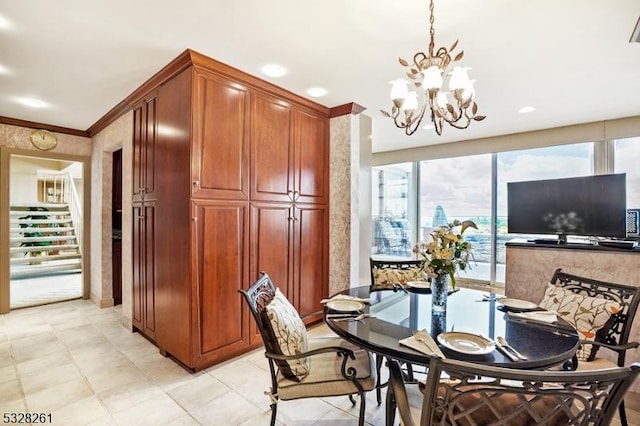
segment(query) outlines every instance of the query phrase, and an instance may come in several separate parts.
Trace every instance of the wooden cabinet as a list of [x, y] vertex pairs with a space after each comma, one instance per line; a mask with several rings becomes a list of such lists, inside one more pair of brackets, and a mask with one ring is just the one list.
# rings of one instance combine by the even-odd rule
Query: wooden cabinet
[[196, 76], [196, 121], [193, 129], [192, 186], [192, 196], [199, 198], [236, 199], [248, 200], [249, 170], [248, 166], [249, 153], [247, 121], [249, 104], [247, 87], [210, 72], [199, 71]]
[[251, 106], [251, 169], [252, 173], [251, 188], [251, 199], [265, 201], [302, 202], [326, 204], [329, 198], [329, 169], [328, 122], [327, 118], [271, 96], [259, 94], [252, 97]]
[[155, 305], [155, 298], [156, 294], [155, 287], [155, 202], [139, 203], [133, 204], [133, 267], [134, 271], [132, 284], [133, 290], [133, 311], [132, 320], [133, 326], [142, 332], [152, 340], [156, 342]]
[[254, 322], [237, 290], [248, 286], [265, 270], [303, 314], [321, 309], [319, 302], [328, 291], [328, 109], [188, 50], [164, 69], [167, 77], [156, 75], [134, 103], [134, 196], [134, 326], [156, 342], [162, 352], [195, 372], [261, 345]]
[[155, 177], [157, 170], [155, 162], [155, 158], [157, 141], [157, 122], [156, 118], [157, 94], [154, 92], [141, 101], [134, 107], [133, 114], [134, 124], [133, 147], [133, 201], [142, 201], [145, 199], [155, 199], [156, 180]]

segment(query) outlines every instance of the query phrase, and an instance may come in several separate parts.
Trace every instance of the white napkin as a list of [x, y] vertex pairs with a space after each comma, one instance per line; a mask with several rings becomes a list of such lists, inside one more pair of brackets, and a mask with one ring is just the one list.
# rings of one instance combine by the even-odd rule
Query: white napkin
[[361, 298], [353, 296], [347, 295], [336, 295], [329, 299], [323, 299], [319, 302], [322, 304], [325, 304], [330, 301], [337, 300], [347, 300], [360, 302], [369, 304], [371, 299], [367, 298]]
[[420, 330], [414, 334], [414, 335], [399, 341], [400, 344], [411, 348], [423, 353], [427, 355], [435, 355], [445, 359], [444, 355], [440, 349], [437, 344], [426, 330]]
[[528, 312], [510, 312], [509, 315], [513, 317], [542, 322], [547, 323], [553, 323], [557, 321], [557, 313], [553, 311], [532, 311]]

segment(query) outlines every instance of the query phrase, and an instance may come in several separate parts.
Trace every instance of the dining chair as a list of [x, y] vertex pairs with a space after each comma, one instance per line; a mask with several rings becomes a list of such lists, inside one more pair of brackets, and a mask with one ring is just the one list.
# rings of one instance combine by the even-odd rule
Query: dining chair
[[[580, 371], [595, 370], [625, 366], [626, 351], [638, 347], [639, 342], [629, 342], [629, 337], [634, 318], [640, 301], [640, 287], [602, 281], [563, 272], [561, 268], [555, 270], [550, 283], [581, 296], [598, 298], [602, 298], [616, 303], [620, 310], [612, 314], [603, 327], [596, 331], [593, 338], [580, 340], [583, 348], [588, 345], [592, 346], [585, 360], [579, 360], [575, 356], [568, 368], [576, 368]], [[627, 421], [623, 398], [620, 403], [619, 414], [622, 426], [627, 426]], [[601, 348], [611, 352], [616, 361], [597, 356]]]
[[371, 356], [368, 352], [350, 344], [339, 337], [326, 336], [312, 339], [307, 336], [305, 325], [295, 308], [275, 286], [268, 275], [262, 271], [262, 276], [246, 290], [239, 290], [248, 304], [264, 344], [266, 357], [269, 365], [271, 380], [271, 389], [264, 393], [269, 396], [271, 401], [271, 426], [275, 425], [278, 401], [306, 398], [347, 395], [354, 407], [356, 402], [352, 395], [356, 394], [360, 397], [359, 425], [364, 425], [365, 403], [365, 392], [373, 390], [376, 384], [376, 377]]
[[[370, 276], [371, 278], [370, 291], [390, 290], [397, 291], [408, 281], [414, 281], [423, 280], [423, 274], [421, 269], [422, 261], [417, 259], [387, 260], [381, 260], [370, 258]], [[387, 382], [381, 383], [382, 378], [381, 371], [384, 360], [383, 356], [376, 354], [375, 359], [378, 382], [376, 386], [376, 394], [378, 405], [382, 404], [382, 398], [381, 389], [385, 387], [388, 383]], [[414, 370], [411, 365], [407, 363], [407, 374], [411, 381], [413, 379]]]
[[446, 425], [490, 425], [495, 426], [528, 425], [563, 426], [569, 424], [597, 426], [609, 424], [620, 401], [640, 371], [640, 363], [633, 364], [629, 367], [619, 367], [604, 371], [545, 371], [523, 370], [491, 366], [434, 357], [430, 359], [429, 373], [420, 403], [411, 405], [399, 365], [395, 360], [389, 360], [390, 384], [387, 394], [386, 419], [387, 425], [394, 424], [396, 407], [405, 426], [421, 425], [425, 426]]
[[370, 291], [385, 290], [398, 290], [398, 285], [402, 285], [409, 281], [418, 281], [423, 280], [423, 274], [421, 269], [422, 261], [417, 259], [389, 260], [381, 260], [370, 258], [370, 270], [371, 284]]

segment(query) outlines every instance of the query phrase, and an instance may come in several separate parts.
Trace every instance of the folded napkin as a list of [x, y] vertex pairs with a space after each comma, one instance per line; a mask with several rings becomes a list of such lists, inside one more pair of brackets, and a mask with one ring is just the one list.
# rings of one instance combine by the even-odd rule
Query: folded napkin
[[348, 300], [360, 302], [365, 303], [370, 303], [370, 299], [368, 298], [361, 298], [353, 296], [347, 295], [340, 295], [342, 294], [331, 297], [333, 298], [327, 299], [322, 299], [319, 303], [324, 304], [330, 301], [337, 300]]
[[437, 344], [426, 330], [420, 330], [414, 334], [414, 335], [399, 341], [400, 344], [411, 348], [430, 356], [434, 355], [442, 358], [446, 358], [440, 349]]
[[510, 312], [509, 316], [516, 318], [520, 318], [530, 320], [547, 323], [553, 323], [557, 321], [557, 313], [552, 311], [531, 311], [529, 312]]

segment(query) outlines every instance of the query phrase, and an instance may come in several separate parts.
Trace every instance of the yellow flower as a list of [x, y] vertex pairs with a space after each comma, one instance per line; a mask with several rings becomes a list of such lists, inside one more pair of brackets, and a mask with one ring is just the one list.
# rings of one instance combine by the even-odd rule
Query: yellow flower
[[[422, 270], [431, 277], [446, 274], [450, 276], [452, 284], [455, 288], [455, 279], [454, 275], [458, 268], [465, 269], [469, 261], [472, 247], [470, 243], [464, 241], [462, 234], [469, 228], [477, 229], [476, 223], [469, 220], [461, 222], [457, 220], [447, 225], [441, 226], [431, 233], [431, 241], [427, 243], [422, 241], [414, 246], [413, 252], [422, 259]], [[456, 232], [459, 226], [460, 231]]]

